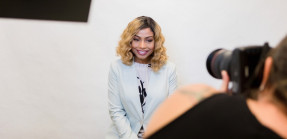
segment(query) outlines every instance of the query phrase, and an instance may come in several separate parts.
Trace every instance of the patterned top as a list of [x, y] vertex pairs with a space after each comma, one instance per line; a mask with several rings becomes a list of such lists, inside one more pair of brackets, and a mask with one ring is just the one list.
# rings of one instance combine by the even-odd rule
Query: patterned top
[[[139, 94], [141, 105], [142, 111], [144, 115], [146, 100], [147, 94], [146, 90], [147, 92], [148, 83], [151, 71], [150, 64], [144, 64], [136, 63], [135, 61], [135, 66], [137, 74], [138, 84]], [[144, 131], [143, 126], [142, 126], [138, 134], [138, 138], [140, 139], [144, 137], [143, 136]]]

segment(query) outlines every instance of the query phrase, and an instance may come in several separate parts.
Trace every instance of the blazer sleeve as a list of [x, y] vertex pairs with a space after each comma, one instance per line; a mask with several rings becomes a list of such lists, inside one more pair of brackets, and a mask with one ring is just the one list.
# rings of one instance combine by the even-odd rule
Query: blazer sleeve
[[113, 63], [111, 65], [108, 78], [108, 105], [110, 117], [112, 121], [115, 126], [119, 136], [121, 138], [129, 139], [130, 138], [137, 138], [137, 134], [133, 132], [132, 131], [129, 120], [128, 119], [126, 116], [126, 112], [122, 104], [119, 93], [118, 80], [118, 73]]
[[176, 90], [177, 86], [177, 77], [176, 68], [174, 64], [171, 64], [170, 68], [169, 81], [169, 88], [168, 95], [170, 95]]

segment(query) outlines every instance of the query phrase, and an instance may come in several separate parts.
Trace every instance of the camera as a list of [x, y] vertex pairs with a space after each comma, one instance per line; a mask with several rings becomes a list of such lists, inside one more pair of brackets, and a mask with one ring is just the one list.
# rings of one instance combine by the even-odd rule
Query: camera
[[232, 51], [224, 49], [217, 49], [211, 52], [207, 57], [206, 66], [209, 74], [215, 78], [222, 79], [221, 72], [222, 70], [226, 70], [232, 83], [231, 91], [236, 94], [241, 93], [245, 93], [246, 89], [258, 88], [260, 85], [262, 79], [263, 73], [264, 62], [266, 58], [267, 54], [271, 48], [266, 42], [264, 45], [258, 46], [250, 46], [240, 47], [236, 48]]

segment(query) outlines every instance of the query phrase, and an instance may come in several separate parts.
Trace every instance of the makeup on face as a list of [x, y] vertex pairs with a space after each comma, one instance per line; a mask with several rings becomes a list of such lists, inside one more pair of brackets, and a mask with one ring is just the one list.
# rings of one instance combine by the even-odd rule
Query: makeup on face
[[154, 50], [154, 46], [155, 44], [154, 39], [154, 35], [150, 28], [147, 28], [140, 30], [133, 38], [131, 45], [132, 47], [132, 51], [135, 56], [134, 58], [135, 62], [142, 63], [142, 64], [146, 64], [150, 63], [150, 61], [151, 57], [150, 57]]

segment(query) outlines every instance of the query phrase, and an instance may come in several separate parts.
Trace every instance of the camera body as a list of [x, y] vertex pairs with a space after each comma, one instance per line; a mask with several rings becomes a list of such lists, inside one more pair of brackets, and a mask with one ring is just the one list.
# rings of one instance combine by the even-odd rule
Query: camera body
[[233, 93], [245, 93], [246, 89], [257, 88], [259, 87], [262, 79], [263, 73], [264, 62], [268, 52], [271, 49], [267, 42], [263, 46], [252, 46], [240, 47], [236, 48], [232, 51], [227, 50], [223, 49], [217, 49], [210, 53], [207, 59], [206, 64], [207, 69], [210, 75], [218, 79], [222, 79], [221, 74], [221, 70], [226, 70], [229, 76], [232, 83], [231, 89]]

